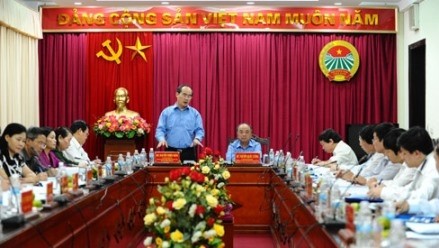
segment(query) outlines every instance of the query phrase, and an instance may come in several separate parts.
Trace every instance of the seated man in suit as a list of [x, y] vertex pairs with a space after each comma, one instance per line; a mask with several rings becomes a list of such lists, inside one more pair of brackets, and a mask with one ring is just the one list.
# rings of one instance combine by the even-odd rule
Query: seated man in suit
[[237, 139], [233, 141], [233, 142], [229, 144], [226, 155], [226, 160], [229, 161], [234, 161], [235, 159], [235, 154], [238, 152], [259, 152], [260, 155], [261, 153], [261, 147], [260, 143], [252, 139], [253, 135], [251, 126], [246, 123], [242, 123], [238, 125], [237, 130]]

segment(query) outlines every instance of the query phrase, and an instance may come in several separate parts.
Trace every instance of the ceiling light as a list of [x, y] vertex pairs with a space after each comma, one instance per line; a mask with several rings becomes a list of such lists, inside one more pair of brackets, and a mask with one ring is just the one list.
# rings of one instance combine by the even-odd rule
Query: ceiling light
[[74, 2], [74, 5], [78, 6], [83, 4], [81, 3], [83, 2]]
[[343, 4], [340, 2], [335, 2], [334, 5], [337, 6], [341, 6]]
[[254, 5], [256, 3], [254, 2], [250, 1], [245, 4], [249, 5]]
[[165, 1], [161, 2], [162, 5], [169, 5], [169, 2]]

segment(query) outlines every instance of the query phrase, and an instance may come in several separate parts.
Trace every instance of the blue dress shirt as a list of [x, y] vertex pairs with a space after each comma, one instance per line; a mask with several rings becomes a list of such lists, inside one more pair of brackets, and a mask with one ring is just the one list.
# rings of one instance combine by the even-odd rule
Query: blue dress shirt
[[166, 140], [168, 146], [175, 148], [179, 148], [183, 149], [191, 146], [195, 138], [201, 141], [204, 137], [204, 130], [201, 116], [199, 112], [194, 108], [189, 106], [183, 109], [182, 110], [178, 108], [177, 103], [173, 105], [168, 107], [163, 110], [159, 118], [155, 136], [158, 142]]
[[260, 143], [252, 139], [250, 140], [248, 145], [246, 148], [242, 147], [239, 140], [237, 139], [238, 140], [234, 140], [228, 147], [226, 155], [226, 160], [229, 161], [234, 161], [235, 159], [235, 154], [238, 152], [259, 152], [260, 156], [262, 151]]

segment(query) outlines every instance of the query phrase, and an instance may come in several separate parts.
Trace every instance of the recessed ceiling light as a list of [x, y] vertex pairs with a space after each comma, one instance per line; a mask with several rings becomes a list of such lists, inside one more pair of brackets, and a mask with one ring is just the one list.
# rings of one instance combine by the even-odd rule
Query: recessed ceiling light
[[341, 6], [343, 4], [340, 2], [335, 2], [334, 5], [337, 6]]
[[254, 2], [251, 1], [247, 2], [247, 5], [254, 5], [256, 3]]
[[74, 2], [74, 5], [78, 5], [76, 6], [82, 5], [82, 2]]
[[169, 5], [169, 2], [165, 1], [161, 2], [162, 5]]

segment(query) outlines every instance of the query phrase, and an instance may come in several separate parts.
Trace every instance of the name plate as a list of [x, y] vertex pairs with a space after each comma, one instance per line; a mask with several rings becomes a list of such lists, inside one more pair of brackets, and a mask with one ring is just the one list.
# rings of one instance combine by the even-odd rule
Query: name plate
[[235, 164], [260, 164], [260, 160], [261, 158], [259, 153], [255, 152], [237, 152], [235, 155]]
[[34, 196], [33, 195], [33, 191], [31, 190], [26, 190], [28, 191], [23, 191], [21, 194], [21, 209], [23, 213], [27, 213], [32, 211], [33, 201]]
[[154, 162], [155, 164], [176, 163], [180, 163], [180, 153], [177, 151], [156, 151], [154, 154]]
[[46, 203], [48, 204], [52, 202], [53, 200], [53, 182], [49, 182], [48, 184], [47, 182], [46, 188], [47, 186], [46, 191]]
[[79, 187], [79, 182], [78, 173], [74, 173], [72, 176], [72, 189], [73, 191], [77, 191]]

